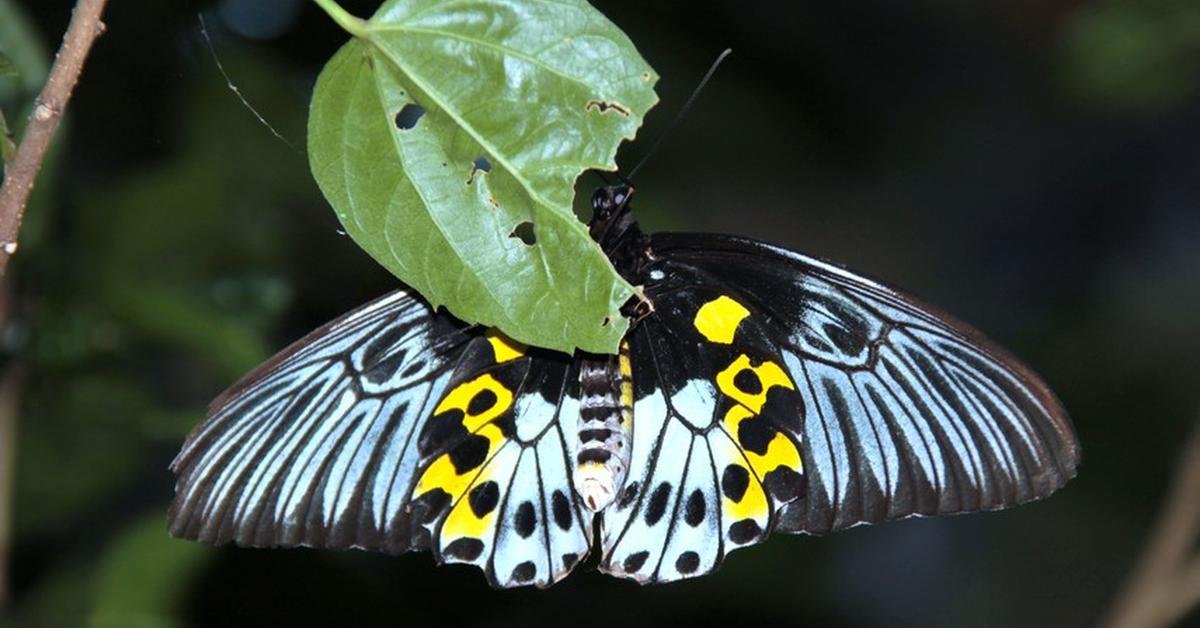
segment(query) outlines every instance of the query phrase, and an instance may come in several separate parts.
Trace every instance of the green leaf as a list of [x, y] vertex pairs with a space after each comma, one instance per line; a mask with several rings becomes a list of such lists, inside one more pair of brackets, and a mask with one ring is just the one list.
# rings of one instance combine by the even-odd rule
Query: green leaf
[[392, 0], [364, 23], [332, 9], [331, 13], [358, 38], [345, 45], [324, 68], [314, 91], [309, 121], [309, 150], [311, 171], [351, 237], [373, 257], [429, 300], [464, 320], [498, 327], [518, 341], [564, 351], [615, 352], [627, 325], [618, 310], [634, 293], [571, 211], [575, 179], [587, 169], [615, 170], [615, 152], [621, 141], [634, 137], [646, 111], [658, 101], [652, 89], [657, 77], [624, 34], [593, 8], [580, 0]]

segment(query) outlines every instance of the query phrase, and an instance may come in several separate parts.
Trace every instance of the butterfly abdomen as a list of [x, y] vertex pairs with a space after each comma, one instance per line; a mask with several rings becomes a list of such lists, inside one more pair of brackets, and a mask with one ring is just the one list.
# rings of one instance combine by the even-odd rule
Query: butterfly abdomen
[[629, 466], [632, 437], [633, 401], [631, 372], [627, 343], [622, 343], [619, 356], [610, 356], [604, 360], [583, 359], [580, 368], [580, 408], [578, 424], [578, 440], [573, 477], [575, 488], [590, 509], [599, 512], [609, 505], [624, 483]]

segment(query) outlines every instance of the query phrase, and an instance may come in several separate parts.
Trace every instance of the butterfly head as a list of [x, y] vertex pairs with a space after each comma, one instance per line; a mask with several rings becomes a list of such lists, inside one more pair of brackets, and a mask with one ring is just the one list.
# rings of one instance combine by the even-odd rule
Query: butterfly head
[[627, 182], [614, 185], [605, 186], [596, 190], [592, 197], [593, 218], [591, 224], [611, 222], [622, 213], [629, 211], [628, 203], [634, 192], [634, 188]]
[[596, 190], [592, 197], [593, 214], [589, 224], [590, 236], [605, 248], [612, 243], [633, 224], [634, 220], [629, 202], [634, 192], [632, 185], [624, 182], [614, 185], [605, 186]]

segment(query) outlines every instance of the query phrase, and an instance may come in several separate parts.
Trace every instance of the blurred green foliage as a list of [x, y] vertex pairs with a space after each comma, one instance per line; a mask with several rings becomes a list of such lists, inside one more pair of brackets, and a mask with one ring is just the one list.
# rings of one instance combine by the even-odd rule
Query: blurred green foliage
[[163, 534], [162, 512], [156, 509], [130, 524], [99, 559], [93, 579], [95, 602], [91, 610], [88, 625], [97, 628], [151, 628], [183, 625], [182, 621], [171, 618], [184, 598], [197, 570], [211, 554], [199, 545], [176, 542]]
[[1064, 62], [1062, 68], [1067, 84], [1081, 97], [1098, 100], [1120, 108], [1158, 108], [1181, 105], [1200, 88], [1200, 4], [1190, 0], [1108, 0], [1084, 6], [1073, 18], [1064, 38]]
[[[146, 461], [157, 445], [175, 444], [204, 416], [204, 397], [172, 385], [171, 376], [191, 371], [217, 386], [234, 381], [271, 353], [265, 336], [291, 299], [288, 284], [278, 273], [284, 251], [279, 237], [289, 218], [276, 209], [314, 195], [302, 155], [281, 146], [232, 95], [225, 83], [208, 79], [191, 85], [174, 117], [175, 151], [123, 178], [98, 182], [78, 205], [32, 205], [29, 214], [44, 237], [23, 237], [17, 276], [21, 313], [16, 324], [23, 342], [22, 358], [31, 374], [21, 419], [14, 529], [17, 543], [75, 529], [147, 471]], [[99, 557], [94, 574], [74, 576], [94, 548], [55, 564], [46, 584], [66, 588], [86, 583], [91, 592], [79, 599], [96, 626], [161, 625], [185, 575], [203, 549], [168, 540], [160, 508], [146, 518], [128, 521], [129, 530]], [[244, 51], [223, 59], [229, 70], [253, 90], [257, 104], [283, 111], [272, 122], [293, 137], [301, 137], [303, 111], [293, 106], [294, 92], [268, 60]]]

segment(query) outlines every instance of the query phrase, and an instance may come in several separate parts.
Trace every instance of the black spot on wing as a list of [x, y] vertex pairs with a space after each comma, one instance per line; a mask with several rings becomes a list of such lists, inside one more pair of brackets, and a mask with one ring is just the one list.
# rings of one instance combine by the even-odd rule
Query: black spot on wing
[[763, 479], [764, 486], [777, 503], [788, 503], [805, 495], [806, 487], [803, 475], [790, 468], [781, 465], [775, 469], [766, 473]]
[[531, 561], [524, 561], [513, 568], [511, 579], [517, 582], [525, 583], [533, 580], [537, 572], [536, 565]]
[[688, 498], [685, 509], [685, 520], [688, 525], [695, 527], [699, 525], [703, 522], [706, 512], [706, 500], [703, 492], [699, 489], [695, 489]]
[[740, 502], [744, 495], [749, 485], [750, 478], [747, 470], [742, 466], [735, 464], [730, 464], [726, 466], [722, 476], [721, 484], [723, 493], [726, 497], [735, 502]]
[[489, 447], [489, 440], [485, 437], [477, 435], [470, 435], [463, 442], [451, 449], [449, 453], [450, 459], [457, 473], [461, 475], [482, 465], [486, 459]]
[[734, 523], [730, 526], [729, 533], [730, 540], [739, 544], [747, 544], [756, 539], [762, 534], [762, 530], [758, 523], [752, 519], [744, 519]]
[[555, 490], [552, 495], [552, 508], [554, 521], [558, 527], [564, 531], [570, 530], [572, 521], [570, 504], [567, 498], [561, 490]]
[[494, 481], [488, 481], [474, 487], [470, 492], [468, 496], [468, 502], [471, 509], [477, 518], [481, 518], [492, 512], [495, 508], [498, 502], [499, 496], [499, 485]]
[[741, 391], [750, 395], [756, 395], [761, 393], [763, 389], [761, 380], [753, 370], [749, 369], [742, 369], [735, 374], [733, 381], [734, 385]]
[[467, 413], [473, 416], [477, 416], [482, 414], [492, 408], [497, 403], [497, 398], [494, 392], [487, 388], [483, 388], [474, 395], [468, 404]]
[[739, 444], [743, 449], [761, 455], [766, 454], [770, 443], [778, 431], [764, 417], [751, 417], [741, 421], [738, 427], [737, 439]]
[[443, 550], [443, 554], [452, 558], [468, 562], [476, 560], [482, 553], [484, 546], [482, 542], [478, 539], [464, 537], [453, 541]]
[[518, 507], [514, 519], [514, 527], [518, 535], [524, 538], [529, 538], [533, 533], [537, 524], [537, 515], [533, 505], [530, 501], [524, 501]]
[[640, 551], [627, 556], [624, 560], [622, 564], [624, 572], [629, 573], [638, 572], [645, 563], [649, 555], [649, 551]]
[[698, 569], [700, 560], [698, 553], [694, 551], [685, 551], [678, 556], [675, 563], [676, 570], [681, 574], [687, 575], [693, 573]]
[[647, 525], [652, 526], [656, 524], [662, 517], [665, 512], [668, 499], [670, 495], [671, 486], [668, 482], [663, 482], [658, 485], [652, 494], [645, 511], [645, 521]]

